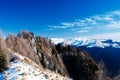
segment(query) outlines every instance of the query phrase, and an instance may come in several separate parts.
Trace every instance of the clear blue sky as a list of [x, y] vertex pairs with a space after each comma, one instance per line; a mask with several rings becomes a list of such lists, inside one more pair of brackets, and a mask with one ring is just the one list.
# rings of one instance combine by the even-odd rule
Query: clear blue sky
[[120, 7], [120, 0], [0, 0], [0, 29], [4, 32], [2, 33], [7, 34], [10, 32], [14, 33], [15, 35], [18, 31], [23, 30], [28, 30], [34, 32], [36, 36], [37, 35], [52, 37], [71, 38], [75, 37], [88, 36], [103, 34], [107, 34], [116, 33], [120, 32]]

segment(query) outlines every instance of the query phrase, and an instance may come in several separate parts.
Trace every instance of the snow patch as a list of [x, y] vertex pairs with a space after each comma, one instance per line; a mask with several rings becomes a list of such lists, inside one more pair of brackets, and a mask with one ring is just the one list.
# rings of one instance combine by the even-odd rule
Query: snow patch
[[52, 42], [54, 42], [56, 44], [63, 42], [65, 40], [62, 38], [51, 38]]
[[13, 60], [15, 61], [11, 62], [10, 68], [5, 70], [3, 73], [0, 73], [0, 80], [72, 80], [72, 79], [65, 77], [64, 77], [59, 74], [52, 72], [48, 70], [46, 70], [39, 68], [34, 67], [29, 64], [25, 62], [23, 61], [25, 60]]
[[11, 67], [3, 72], [3, 74], [0, 74], [0, 80], [5, 80], [3, 79], [8, 80], [24, 80], [22, 79], [27, 80], [47, 80], [45, 74], [43, 74], [40, 70], [35, 68], [36, 67], [30, 66], [30, 65], [23, 62], [18, 61], [14, 61], [12, 62], [11, 63]]

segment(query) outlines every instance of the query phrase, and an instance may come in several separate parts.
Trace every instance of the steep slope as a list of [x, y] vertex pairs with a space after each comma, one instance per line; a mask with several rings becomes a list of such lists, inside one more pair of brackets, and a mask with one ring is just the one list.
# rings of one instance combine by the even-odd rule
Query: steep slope
[[47, 39], [40, 37], [36, 37], [36, 45], [38, 56], [39, 54], [40, 61], [43, 66], [44, 67], [59, 73], [63, 75], [68, 75], [67, 71], [64, 64], [63, 63], [63, 62], [60, 56], [56, 50], [55, 45], [52, 43], [51, 42], [49, 39]]
[[86, 52], [82, 51], [81, 52], [78, 48], [68, 45], [62, 46], [62, 44], [58, 44], [57, 43], [56, 48], [58, 52], [62, 57], [64, 63], [67, 69], [70, 76], [71, 77], [75, 80], [98, 80], [97, 70], [98, 72], [99, 70], [98, 65], [96, 64]]
[[[62, 76], [70, 77], [75, 80], [98, 80], [99, 76], [99, 68], [98, 66], [86, 52], [78, 49], [78, 48], [68, 45], [60, 45], [62, 44], [56, 45], [54, 43], [53, 44], [49, 38], [44, 38], [40, 36], [34, 37], [34, 35], [32, 32], [24, 31], [20, 31], [17, 36], [10, 34], [8, 36], [5, 41], [4, 39], [4, 44], [1, 44], [1, 47], [5, 47], [6, 48], [2, 50], [3, 53], [8, 55], [6, 59], [11, 69], [10, 63], [11, 64], [16, 68], [18, 67], [14, 66], [15, 65], [21, 64], [22, 65], [21, 67], [23, 70], [27, 70], [25, 68], [23, 69], [22, 66], [27, 66], [31, 66], [31, 68], [35, 68], [30, 65], [34, 64], [38, 64], [37, 65], [42, 67], [47, 70], [50, 70], [56, 73], [57, 74], [64, 75]], [[33, 62], [34, 63], [27, 64], [24, 62], [16, 61], [16, 56], [15, 58], [12, 54], [12, 52], [14, 52], [19, 54], [25, 57]], [[27, 73], [31, 74], [33, 73], [29, 72]], [[35, 70], [31, 69], [32, 72]], [[19, 73], [15, 73], [18, 74], [19, 76]], [[40, 73], [38, 72], [37, 72], [35, 73]], [[15, 61], [16, 63], [13, 62]], [[40, 76], [39, 74], [38, 77]], [[9, 51], [13, 51], [11, 52]], [[34, 75], [33, 77], [35, 77]], [[5, 46], [2, 46], [3, 45]], [[40, 70], [41, 72], [41, 69]], [[56, 80], [57, 78], [56, 79], [54, 78]]]
[[32, 79], [37, 80], [57, 80], [55, 79], [60, 80], [70, 80], [70, 78], [64, 77], [58, 74], [48, 70], [43, 69], [43, 68], [35, 63], [31, 60], [26, 57], [19, 55], [21, 54], [16, 53], [12, 53], [12, 56], [13, 54], [16, 58], [12, 61], [10, 63], [10, 67], [2, 73], [0, 75], [0, 80], [34, 80]]

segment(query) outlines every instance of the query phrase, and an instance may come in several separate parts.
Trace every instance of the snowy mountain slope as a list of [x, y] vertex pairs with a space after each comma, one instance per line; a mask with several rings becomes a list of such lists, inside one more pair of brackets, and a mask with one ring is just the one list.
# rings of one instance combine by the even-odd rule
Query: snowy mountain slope
[[67, 45], [67, 44], [75, 46], [79, 47], [78, 46], [94, 47], [98, 47], [102, 48], [109, 47], [120, 48], [120, 42], [117, 42], [110, 39], [104, 39], [100, 40], [94, 39], [80, 38], [70, 39], [65, 40], [64, 38], [64, 40], [62, 39], [59, 40], [59, 37], [57, 41], [57, 39], [53, 39], [51, 40], [55, 43], [62, 43], [63, 45]]
[[61, 75], [48, 70], [44, 70], [43, 68], [39, 66], [35, 63], [29, 59], [20, 55], [16, 53], [14, 55], [18, 57], [20, 59], [16, 59], [10, 63], [10, 67], [2, 73], [0, 73], [0, 80], [71, 80], [67, 78], [62, 76]]
[[13, 61], [15, 62], [11, 62], [11, 66], [8, 70], [4, 71], [4, 74], [3, 75], [5, 80], [23, 80], [21, 79], [28, 80], [33, 80], [31, 79], [40, 80], [38, 79], [42, 80], [46, 80], [46, 78], [45, 74], [42, 74], [41, 70], [40, 72], [38, 68], [36, 71], [34, 70], [35, 68], [23, 62], [17, 61]]

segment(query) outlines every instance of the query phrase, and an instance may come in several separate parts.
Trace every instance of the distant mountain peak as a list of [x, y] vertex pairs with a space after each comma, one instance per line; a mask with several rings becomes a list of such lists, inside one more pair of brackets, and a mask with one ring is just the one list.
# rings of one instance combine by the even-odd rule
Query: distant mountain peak
[[52, 39], [52, 40], [55, 44], [60, 43], [64, 44], [62, 45], [66, 45], [69, 44], [67, 45], [80, 46], [93, 47], [98, 47], [102, 48], [109, 47], [120, 48], [120, 42], [117, 42], [111, 39], [95, 39], [81, 38], [67, 39], [60, 39], [60, 41], [58, 37], [56, 40]]

